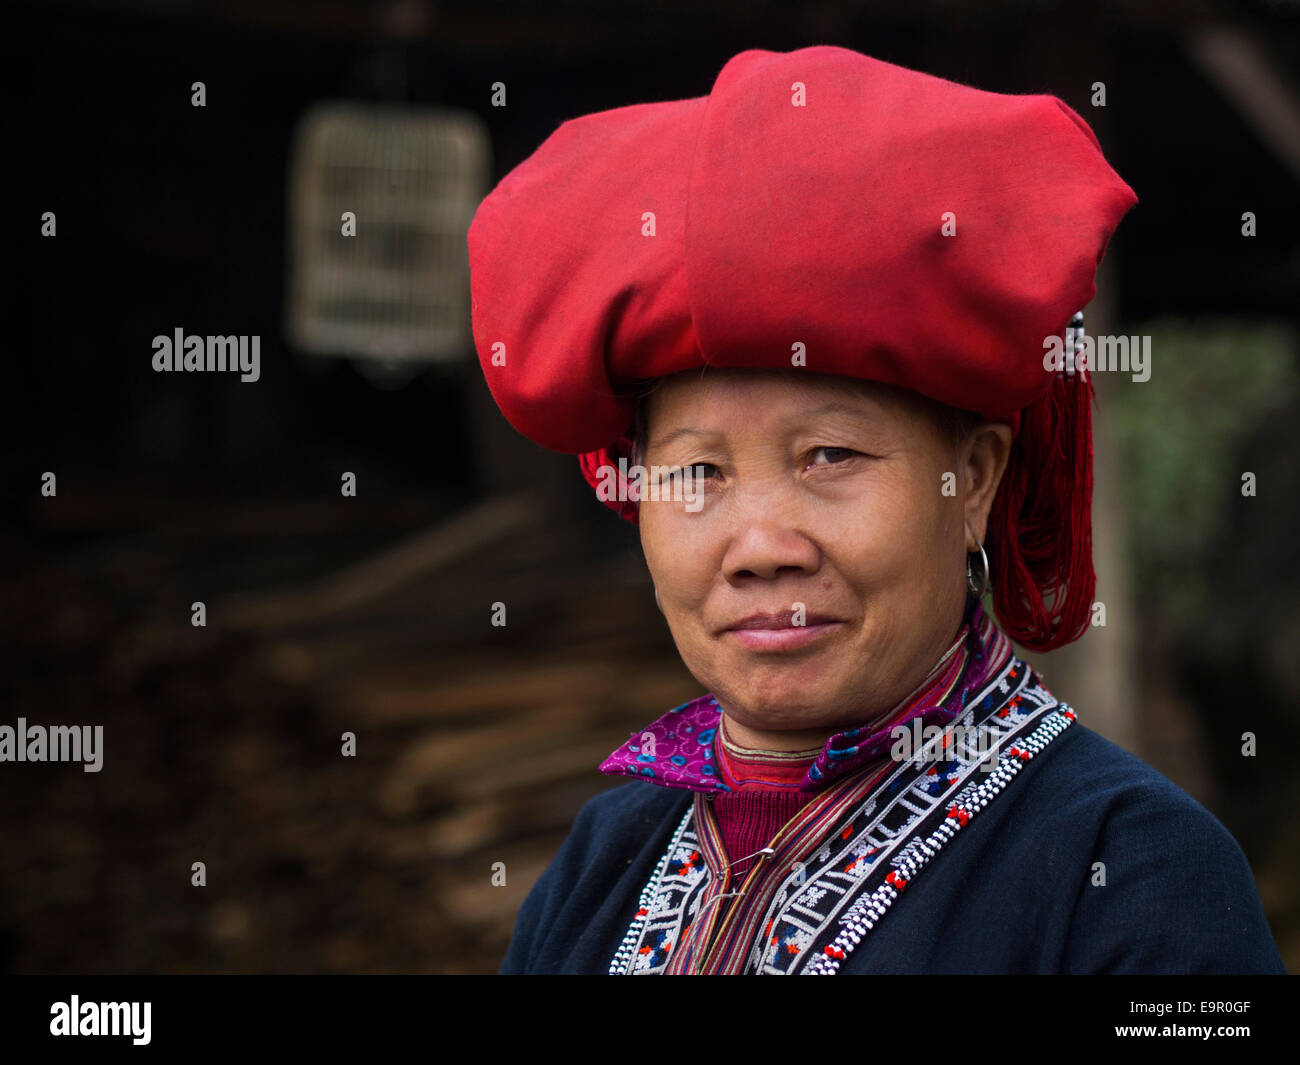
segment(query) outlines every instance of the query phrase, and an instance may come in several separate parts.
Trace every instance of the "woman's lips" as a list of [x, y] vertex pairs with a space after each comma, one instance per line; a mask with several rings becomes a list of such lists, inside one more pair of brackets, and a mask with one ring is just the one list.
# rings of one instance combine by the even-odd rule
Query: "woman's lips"
[[821, 638], [845, 623], [819, 614], [812, 614], [806, 617], [806, 624], [799, 625], [793, 624], [793, 611], [786, 610], [777, 614], [757, 614], [724, 630], [723, 635], [732, 637], [740, 644], [751, 650], [794, 650]]
[[764, 651], [785, 651], [799, 648], [816, 640], [843, 626], [844, 622], [837, 620], [799, 626], [769, 627], [752, 627], [728, 629], [724, 633], [751, 650]]

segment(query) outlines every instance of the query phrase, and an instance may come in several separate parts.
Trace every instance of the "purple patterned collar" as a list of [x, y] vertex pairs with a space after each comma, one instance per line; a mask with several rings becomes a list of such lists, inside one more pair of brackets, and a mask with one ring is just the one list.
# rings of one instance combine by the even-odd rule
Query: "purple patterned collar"
[[[894, 727], [919, 718], [923, 726], [948, 724], [958, 716], [967, 696], [1009, 652], [1009, 644], [977, 601], [968, 606], [966, 620], [951, 646], [920, 686], [891, 712], [880, 727], [869, 733], [862, 726], [832, 734], [798, 789], [811, 793], [852, 771], [879, 759], [892, 748]], [[599, 771], [606, 775], [635, 777], [657, 785], [710, 793], [730, 791], [721, 779], [715, 753], [715, 742], [722, 711], [714, 695], [706, 694], [674, 708], [631, 737], [600, 764]], [[993, 656], [993, 649], [1005, 645], [1003, 652]]]

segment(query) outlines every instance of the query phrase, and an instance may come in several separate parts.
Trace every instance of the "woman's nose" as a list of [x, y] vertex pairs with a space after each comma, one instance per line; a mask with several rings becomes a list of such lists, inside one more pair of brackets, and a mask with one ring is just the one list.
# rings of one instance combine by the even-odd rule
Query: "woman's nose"
[[816, 544], [776, 510], [763, 515], [745, 519], [729, 545], [723, 559], [723, 572], [728, 580], [743, 579], [750, 576], [767, 580], [775, 579], [784, 571], [812, 574], [819, 568], [821, 554]]

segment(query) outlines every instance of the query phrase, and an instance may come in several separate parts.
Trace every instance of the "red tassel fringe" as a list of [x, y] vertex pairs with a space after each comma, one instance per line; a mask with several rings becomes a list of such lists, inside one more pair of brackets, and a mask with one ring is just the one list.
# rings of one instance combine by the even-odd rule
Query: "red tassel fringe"
[[986, 547], [992, 576], [995, 614], [1007, 635], [1030, 651], [1045, 652], [1079, 639], [1089, 625], [1096, 582], [1092, 561], [1091, 503], [1093, 487], [1092, 405], [1096, 396], [1088, 370], [1081, 365], [1073, 376], [1060, 372], [1046, 395], [1021, 411], [1021, 425], [989, 517]]

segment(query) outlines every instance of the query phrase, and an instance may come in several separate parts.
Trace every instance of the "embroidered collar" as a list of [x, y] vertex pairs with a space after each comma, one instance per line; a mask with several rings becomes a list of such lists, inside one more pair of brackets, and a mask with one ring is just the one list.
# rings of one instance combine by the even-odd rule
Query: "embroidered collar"
[[[919, 717], [923, 726], [949, 724], [959, 715], [967, 693], [1012, 655], [1010, 642], [975, 599], [968, 602], [966, 620], [953, 643], [919, 687], [897, 705], [873, 731], [860, 726], [832, 734], [798, 787], [808, 793], [888, 754], [894, 742], [893, 729]], [[657, 785], [713, 794], [731, 790], [721, 778], [714, 747], [722, 711], [714, 695], [706, 693], [667, 712], [621, 745], [602, 762], [598, 770], [606, 775], [636, 777]]]
[[714, 753], [720, 778], [734, 792], [776, 791], [797, 793], [792, 797], [804, 803], [810, 797], [806, 794], [800, 795], [796, 792], [810, 765], [821, 752], [822, 747], [791, 752], [773, 751], [741, 747], [734, 743], [729, 736], [730, 728], [725, 714], [719, 718], [718, 730], [714, 746]]

